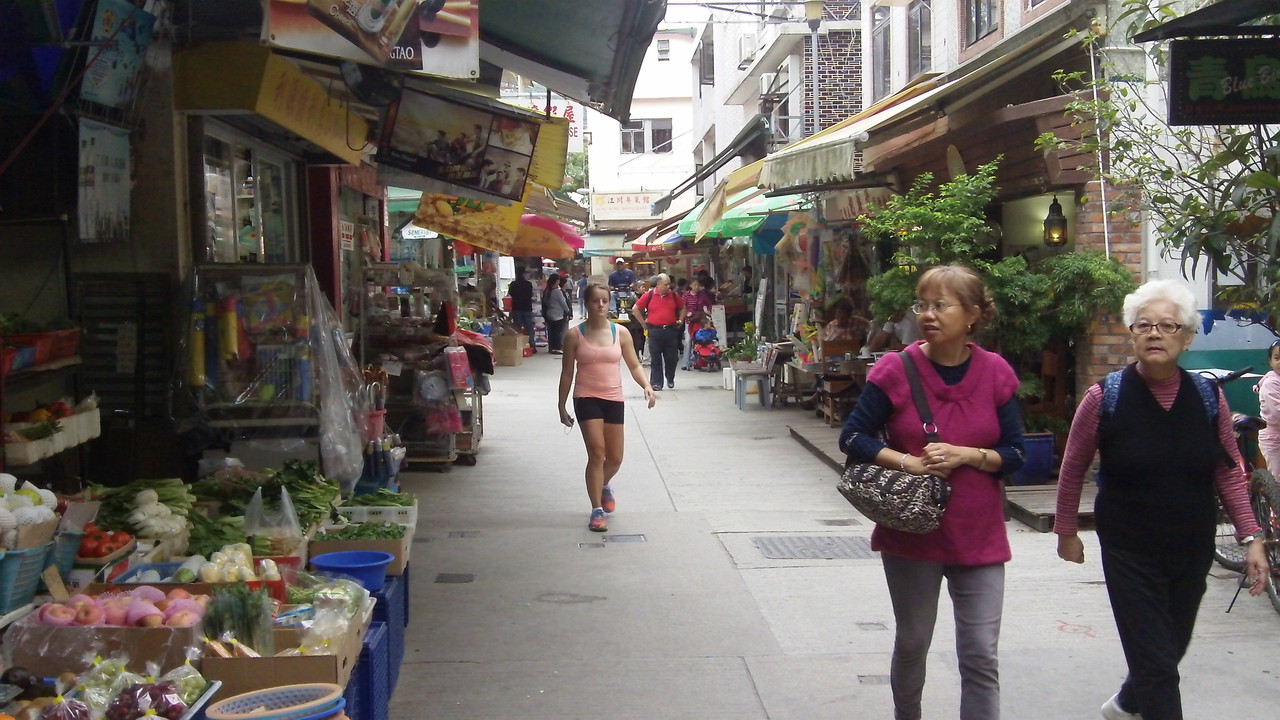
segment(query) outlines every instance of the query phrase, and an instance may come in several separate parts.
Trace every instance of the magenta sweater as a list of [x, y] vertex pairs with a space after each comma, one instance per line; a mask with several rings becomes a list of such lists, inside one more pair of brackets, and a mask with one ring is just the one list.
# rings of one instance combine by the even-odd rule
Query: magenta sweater
[[[913, 534], [877, 526], [872, 535], [872, 549], [915, 560], [962, 565], [983, 565], [1006, 562], [1011, 558], [1004, 519], [1002, 480], [995, 474], [962, 464], [950, 474], [952, 493], [939, 530], [926, 534]], [[916, 364], [942, 443], [988, 449], [998, 444], [1001, 438], [997, 409], [1012, 398], [1019, 384], [1013, 369], [999, 356], [970, 343], [972, 358], [962, 381], [950, 387], [943, 382], [917, 342], [906, 349]], [[923, 430], [900, 359], [892, 353], [876, 363], [867, 377], [888, 395], [895, 409], [886, 428], [889, 447], [919, 457], [925, 444]]]

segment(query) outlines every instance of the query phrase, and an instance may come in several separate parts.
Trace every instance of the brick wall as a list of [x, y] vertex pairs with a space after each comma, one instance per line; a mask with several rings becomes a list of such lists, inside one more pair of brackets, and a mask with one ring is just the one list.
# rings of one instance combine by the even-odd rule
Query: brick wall
[[[860, 33], [849, 31], [834, 31], [818, 36], [818, 59], [817, 92], [819, 99], [819, 129], [824, 129], [859, 112], [862, 81], [862, 50]], [[810, 37], [805, 37], [803, 64], [805, 84], [803, 106], [804, 117], [809, 117], [812, 110]]]
[[[1084, 192], [1088, 202], [1079, 207], [1075, 218], [1074, 243], [1076, 250], [1105, 249], [1104, 221], [1109, 222], [1110, 254], [1130, 269], [1138, 282], [1142, 282], [1143, 254], [1144, 250], [1142, 227], [1119, 216], [1105, 217], [1101, 199], [1101, 182], [1095, 181], [1086, 185]], [[1089, 333], [1080, 340], [1076, 348], [1076, 384], [1077, 398], [1081, 397], [1090, 384], [1096, 383], [1107, 373], [1133, 361], [1130, 335], [1120, 313], [1111, 313], [1100, 313]], [[1119, 201], [1131, 208], [1136, 202], [1131, 196], [1112, 187], [1107, 187], [1108, 201], [1112, 203]]]

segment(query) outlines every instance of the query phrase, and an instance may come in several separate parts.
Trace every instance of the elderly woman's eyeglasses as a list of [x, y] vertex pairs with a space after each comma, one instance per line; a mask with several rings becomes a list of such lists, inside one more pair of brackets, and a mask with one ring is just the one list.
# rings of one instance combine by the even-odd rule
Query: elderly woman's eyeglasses
[[956, 304], [946, 303], [941, 301], [930, 303], [926, 303], [922, 301], [917, 301], [910, 306], [912, 311], [918, 315], [922, 315], [927, 311], [935, 314], [939, 314], [952, 307], [959, 306]]
[[1163, 321], [1155, 324], [1145, 321], [1139, 321], [1128, 326], [1129, 330], [1134, 334], [1139, 335], [1149, 334], [1153, 329], [1158, 331], [1163, 335], [1171, 335], [1180, 331], [1184, 326], [1181, 324], [1168, 321]]

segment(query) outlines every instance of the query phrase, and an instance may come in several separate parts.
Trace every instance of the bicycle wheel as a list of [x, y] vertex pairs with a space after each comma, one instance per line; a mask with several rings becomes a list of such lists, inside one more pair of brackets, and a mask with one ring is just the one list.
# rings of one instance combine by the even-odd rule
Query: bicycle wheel
[[1270, 568], [1270, 574], [1267, 591], [1274, 609], [1280, 614], [1280, 590], [1275, 586], [1280, 580], [1280, 484], [1268, 470], [1258, 469], [1252, 473], [1250, 485], [1250, 495], [1255, 514], [1264, 533], [1264, 544]]
[[1218, 520], [1214, 549], [1214, 559], [1226, 569], [1236, 572], [1242, 571], [1244, 567], [1245, 555], [1245, 548], [1239, 544], [1235, 527], [1223, 507], [1219, 497], [1217, 506]]

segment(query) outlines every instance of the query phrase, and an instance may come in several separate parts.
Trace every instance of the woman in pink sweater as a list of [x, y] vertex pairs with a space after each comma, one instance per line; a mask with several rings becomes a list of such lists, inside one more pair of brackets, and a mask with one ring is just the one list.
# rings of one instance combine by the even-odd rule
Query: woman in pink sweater
[[572, 389], [574, 409], [587, 448], [588, 458], [585, 474], [587, 493], [593, 506], [588, 527], [593, 532], [605, 532], [608, 528], [606, 514], [614, 512], [616, 504], [609, 482], [619, 470], [623, 457], [624, 440], [623, 427], [625, 411], [619, 362], [625, 360], [634, 381], [643, 388], [648, 408], [655, 407], [656, 395], [644, 373], [629, 332], [621, 331], [608, 317], [610, 293], [604, 286], [591, 282], [583, 292], [587, 319], [564, 337], [562, 370], [559, 385], [559, 419], [567, 428], [576, 424], [566, 407]]
[[939, 529], [928, 534], [913, 534], [877, 525], [872, 535], [872, 547], [880, 554], [897, 625], [890, 674], [895, 720], [920, 720], [926, 666], [944, 578], [952, 599], [961, 689], [960, 720], [998, 720], [1001, 711], [997, 651], [1002, 613], [1005, 564], [1011, 556], [1003, 515], [1002, 474], [1015, 472], [1023, 462], [1022, 430], [1015, 393], [1019, 383], [1013, 369], [1000, 357], [970, 342], [994, 317], [994, 306], [981, 279], [969, 267], [944, 265], [926, 271], [917, 284], [915, 309], [923, 339], [902, 351], [912, 357], [941, 441], [927, 444], [900, 355], [891, 353], [875, 364], [842, 433], [839, 444], [853, 462], [873, 462], [887, 468], [948, 478], [952, 492]]

